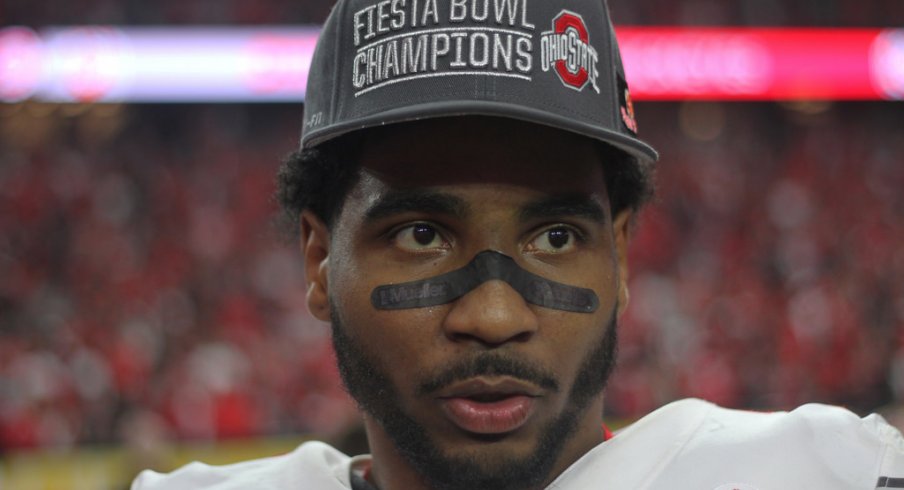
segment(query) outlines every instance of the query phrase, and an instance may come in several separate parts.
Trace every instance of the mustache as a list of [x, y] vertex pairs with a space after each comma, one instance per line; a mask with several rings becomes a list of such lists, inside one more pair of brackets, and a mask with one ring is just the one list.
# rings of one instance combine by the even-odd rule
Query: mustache
[[470, 358], [455, 362], [431, 376], [420, 384], [417, 390], [418, 395], [423, 396], [436, 392], [451, 384], [480, 376], [507, 376], [531, 383], [551, 392], [558, 392], [560, 388], [553, 373], [523, 360], [500, 353], [485, 353]]

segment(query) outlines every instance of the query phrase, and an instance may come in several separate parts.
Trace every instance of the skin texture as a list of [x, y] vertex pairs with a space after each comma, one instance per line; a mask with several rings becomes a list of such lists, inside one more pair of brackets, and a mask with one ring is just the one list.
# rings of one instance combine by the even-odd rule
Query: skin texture
[[[311, 212], [303, 212], [301, 220], [310, 312], [323, 321], [332, 321], [344, 382], [362, 407], [373, 458], [373, 482], [382, 490], [436, 488], [443, 482], [404, 448], [410, 441], [396, 426], [417, 428], [436, 458], [480, 476], [512, 471], [518, 465], [538, 466], [530, 459], [550, 444], [550, 434], [563, 434], [540, 473], [517, 488], [542, 488], [601, 440], [602, 389], [611, 366], [615, 319], [627, 303], [627, 254], [629, 211], [611, 217], [601, 163], [589, 139], [550, 128], [502, 119], [459, 117], [395, 126], [367, 135], [360, 151], [362, 170], [331, 230]], [[375, 310], [369, 296], [376, 286], [432, 277], [462, 267], [483, 250], [496, 250], [513, 258], [523, 268], [556, 282], [595, 290], [601, 306], [591, 314], [560, 311], [529, 304], [504, 281], [488, 281], [451, 304], [396, 311]], [[532, 409], [525, 422], [509, 432], [487, 435], [461, 429], [445, 412], [442, 397], [451, 384], [475, 380], [489, 384], [514, 380], [531, 391]], [[353, 375], [371, 371], [371, 387]], [[408, 423], [394, 424], [391, 417], [401, 414]]]

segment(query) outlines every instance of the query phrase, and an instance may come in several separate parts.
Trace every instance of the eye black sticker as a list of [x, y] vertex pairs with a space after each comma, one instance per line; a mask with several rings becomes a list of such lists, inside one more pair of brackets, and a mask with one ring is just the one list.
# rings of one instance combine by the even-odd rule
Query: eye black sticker
[[498, 252], [489, 250], [478, 253], [469, 264], [457, 270], [431, 278], [399, 284], [379, 286], [373, 290], [371, 297], [372, 304], [376, 309], [391, 310], [428, 307], [451, 303], [489, 280], [500, 280], [506, 282], [529, 303], [549, 308], [572, 312], [591, 313], [599, 307], [599, 299], [593, 290], [562, 284], [531, 273], [521, 267], [510, 257]]

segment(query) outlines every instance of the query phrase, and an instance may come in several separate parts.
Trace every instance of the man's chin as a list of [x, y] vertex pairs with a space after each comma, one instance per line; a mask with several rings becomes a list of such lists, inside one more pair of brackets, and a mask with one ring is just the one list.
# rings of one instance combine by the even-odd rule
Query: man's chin
[[473, 466], [480, 468], [489, 468], [503, 467], [522, 461], [526, 461], [536, 454], [541, 442], [540, 434], [514, 434], [462, 434], [450, 440], [440, 440], [432, 439], [432, 446], [436, 448], [438, 455], [445, 460], [473, 461]]
[[548, 481], [563, 453], [564, 446], [574, 432], [578, 414], [570, 410], [539, 420], [533, 420], [513, 432], [500, 434], [480, 434], [453, 428], [440, 432], [435, 432], [436, 424], [420, 423], [406, 415], [406, 431], [401, 428], [402, 418], [392, 417], [382, 419], [381, 424], [398, 449], [430, 484], [432, 488], [445, 490], [460, 489], [475, 489], [524, 490], [542, 487]]
[[434, 484], [439, 481], [445, 484], [444, 488], [453, 489], [475, 488], [514, 489], [524, 490], [542, 486], [553, 468], [553, 461], [545, 460], [538, 460], [538, 444], [531, 448], [513, 446], [504, 442], [494, 443], [477, 443], [466, 448], [458, 447], [448, 451], [438, 448], [437, 457], [428, 468], [421, 468], [424, 473]]

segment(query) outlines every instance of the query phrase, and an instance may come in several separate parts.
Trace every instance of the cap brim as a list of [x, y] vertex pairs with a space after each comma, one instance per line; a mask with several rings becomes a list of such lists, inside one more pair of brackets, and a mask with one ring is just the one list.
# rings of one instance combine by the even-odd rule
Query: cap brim
[[645, 162], [654, 162], [658, 160], [658, 153], [649, 145], [638, 139], [622, 134], [539, 110], [507, 103], [488, 101], [444, 101], [413, 105], [372, 114], [329, 126], [321, 130], [310, 131], [302, 137], [302, 148], [310, 148], [332, 139], [351, 132], [373, 127], [433, 118], [478, 115], [504, 117], [543, 125], [572, 132], [607, 143]]

